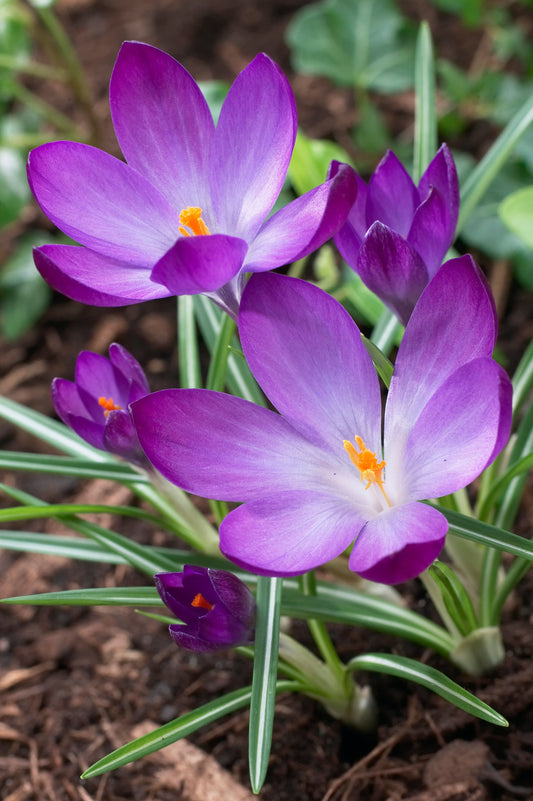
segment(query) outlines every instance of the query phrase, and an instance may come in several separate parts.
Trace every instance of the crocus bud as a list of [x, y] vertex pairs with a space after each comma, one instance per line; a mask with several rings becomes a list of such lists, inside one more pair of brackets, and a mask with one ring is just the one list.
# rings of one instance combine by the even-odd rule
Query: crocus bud
[[255, 608], [255, 599], [244, 583], [233, 574], [225, 570], [185, 565], [183, 572], [158, 573], [154, 577], [158, 591], [167, 608], [184, 624], [171, 624], [169, 628], [170, 634], [177, 644], [190, 650], [207, 652], [233, 646], [253, 643]]
[[140, 446], [129, 409], [129, 404], [149, 394], [148, 382], [140, 365], [126, 349], [114, 342], [109, 349], [109, 359], [99, 354], [87, 351], [81, 352], [77, 359], [74, 382], [56, 377], [52, 383], [52, 397], [56, 411], [60, 418], [82, 438], [96, 448], [110, 452], [140, 466], [147, 466], [147, 461]]

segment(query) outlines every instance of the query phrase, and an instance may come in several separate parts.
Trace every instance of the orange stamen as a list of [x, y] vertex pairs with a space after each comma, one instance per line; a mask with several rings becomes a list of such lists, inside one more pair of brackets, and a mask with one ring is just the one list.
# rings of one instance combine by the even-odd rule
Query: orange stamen
[[112, 398], [107, 399], [107, 398], [103, 396], [98, 399], [98, 404], [104, 408], [104, 415], [106, 419], [108, 415], [111, 411], [117, 410], [121, 410], [123, 408], [120, 406], [115, 404]]
[[384, 488], [384, 482], [382, 476], [382, 472], [386, 465], [385, 460], [378, 463], [375, 452], [368, 450], [362, 438], [356, 435], [355, 438], [356, 443], [359, 448], [359, 453], [350, 441], [343, 441], [344, 446], [352, 462], [360, 470], [360, 480], [367, 482], [365, 489], [369, 489], [372, 484], [377, 484], [384, 496], [389, 506], [391, 505]]
[[194, 598], [192, 602], [191, 601], [191, 606], [198, 608], [203, 608], [209, 611], [214, 608], [214, 604], [209, 603], [203, 596], [200, 592]]
[[[188, 236], [195, 235], [209, 235], [210, 231], [205, 223], [201, 218], [202, 213], [202, 209], [198, 207], [187, 207], [180, 212], [179, 220], [181, 224], [179, 228], [179, 233], [184, 236]], [[186, 228], [182, 226], [188, 226]]]

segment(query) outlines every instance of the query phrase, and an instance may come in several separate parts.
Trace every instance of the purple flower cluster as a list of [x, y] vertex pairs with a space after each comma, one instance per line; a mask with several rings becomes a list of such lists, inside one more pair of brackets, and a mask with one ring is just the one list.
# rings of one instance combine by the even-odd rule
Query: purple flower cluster
[[[56, 378], [53, 389], [57, 413], [88, 442], [138, 463], [147, 457], [164, 476], [184, 490], [215, 499], [242, 503], [225, 517], [220, 529], [221, 551], [235, 563], [259, 574], [287, 576], [309, 571], [350, 549], [350, 569], [372, 580], [392, 584], [416, 576], [431, 564], [442, 548], [448, 528], [446, 518], [427, 501], [466, 487], [498, 455], [508, 438], [511, 420], [511, 384], [492, 356], [496, 335], [496, 315], [488, 284], [468, 255], [442, 263], [454, 237], [459, 205], [457, 176], [449, 150], [443, 145], [416, 186], [394, 154], [388, 153], [366, 185], [350, 166], [333, 162], [326, 182], [269, 216], [286, 176], [296, 133], [295, 101], [286, 79], [269, 57], [259, 54], [231, 86], [216, 127], [198, 86], [182, 66], [160, 50], [138, 43], [124, 44], [111, 78], [110, 103], [116, 134], [126, 162], [85, 145], [58, 141], [33, 150], [28, 169], [33, 192], [47, 216], [82, 246], [46, 245], [35, 251], [36, 266], [51, 285], [74, 299], [97, 305], [123, 305], [161, 296], [205, 293], [238, 321], [242, 348], [250, 369], [276, 412], [226, 394], [201, 390], [166, 390], [151, 395], [139, 364], [117, 344], [110, 347], [110, 361], [96, 354], [80, 354], [74, 384]], [[405, 325], [383, 416], [379, 380], [356, 325], [340, 304], [313, 284], [266, 272], [309, 254], [332, 236], [347, 262]], [[184, 623], [170, 627], [173, 638], [200, 651], [251, 640], [253, 601], [245, 586], [227, 572], [188, 567], [180, 574], [160, 574], [155, 579], [164, 602]]]

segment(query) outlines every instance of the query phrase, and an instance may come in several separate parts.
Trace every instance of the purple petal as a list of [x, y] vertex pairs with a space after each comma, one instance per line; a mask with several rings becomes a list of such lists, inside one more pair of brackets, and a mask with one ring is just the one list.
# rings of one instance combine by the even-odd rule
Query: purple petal
[[118, 384], [115, 372], [109, 360], [102, 355], [89, 351], [82, 351], [79, 355], [76, 363], [75, 380], [80, 395], [93, 417], [103, 415], [103, 409], [98, 403], [99, 397], [112, 398], [115, 404], [122, 407], [127, 407], [128, 400], [123, 391], [125, 387]]
[[71, 142], [55, 142], [39, 146], [31, 152], [28, 161], [28, 175], [32, 191], [44, 212], [63, 231], [77, 241], [108, 257], [147, 267], [152, 265], [175, 243], [179, 228], [179, 215], [162, 195], [138, 172], [109, 154], [87, 145]]
[[251, 241], [268, 215], [282, 187], [289, 164], [296, 135], [296, 108], [291, 88], [278, 66], [264, 54], [259, 54], [235, 80], [223, 105], [215, 134], [211, 179], [211, 193], [221, 231]]
[[[464, 365], [449, 377], [428, 402], [419, 417], [407, 440], [402, 467], [403, 476], [392, 477], [392, 482], [395, 486], [403, 479], [407, 493], [406, 500], [423, 499], [442, 496], [462, 488], [475, 479], [503, 447], [510, 433], [511, 413], [511, 387], [509, 379], [501, 367], [490, 358], [480, 358]], [[391, 478], [392, 461], [387, 460], [387, 479]], [[389, 450], [396, 451], [396, 443], [391, 441]]]
[[249, 625], [253, 618], [255, 611], [255, 599], [248, 587], [242, 581], [229, 571], [223, 570], [209, 569], [208, 574], [214, 590], [219, 600], [236, 619], [244, 624]]
[[260, 574], [286, 576], [302, 573], [321, 565], [341, 554], [351, 543], [366, 520], [364, 514], [351, 504], [343, 502], [333, 495], [313, 491], [281, 492], [242, 505], [232, 512], [223, 520], [220, 529], [220, 544], [222, 552], [235, 563]]
[[142, 447], [150, 461], [169, 480], [186, 490], [205, 497], [241, 501], [259, 497], [267, 492], [276, 492], [292, 487], [300, 488], [316, 482], [315, 475], [323, 462], [323, 455], [296, 433], [278, 414], [241, 399], [205, 390], [164, 390], [147, 396], [131, 405], [134, 422]]
[[439, 554], [443, 546], [448, 527], [448, 521], [439, 511], [428, 505], [417, 503], [412, 503], [397, 507], [394, 507], [369, 521], [360, 533], [352, 550], [349, 562], [350, 568], [362, 577], [379, 583], [390, 584], [399, 583], [415, 577], [428, 567]]
[[251, 642], [254, 639], [250, 636], [253, 630], [252, 621], [248, 620], [244, 623], [229, 613], [226, 607], [222, 604], [215, 604], [214, 608], [198, 620], [198, 635], [207, 642], [211, 642], [214, 646], [218, 648], [237, 645]]
[[[186, 589], [184, 585], [185, 574], [185, 570], [182, 572], [159, 573], [154, 576], [154, 581], [159, 594], [165, 605], [177, 618], [187, 623], [195, 621], [199, 615], [198, 608], [191, 606], [191, 602], [194, 597]], [[200, 592], [205, 596], [205, 590], [202, 586], [195, 592]], [[204, 581], [208, 589], [210, 585], [206, 575]]]
[[249, 365], [260, 385], [275, 407], [299, 430], [333, 454], [344, 454], [343, 439], [352, 440], [355, 435], [361, 436], [368, 448], [376, 452], [381, 451], [381, 403], [378, 379], [372, 363], [362, 343], [359, 330], [344, 308], [328, 294], [307, 282], [271, 273], [252, 275], [243, 293], [239, 323], [242, 346]]
[[335, 177], [293, 201], [272, 216], [259, 231], [250, 248], [244, 269], [250, 272], [268, 270], [300, 259], [317, 249], [335, 234], [344, 222], [354, 201], [357, 189], [356, 174], [348, 165], [342, 165]]
[[70, 415], [82, 416], [88, 416], [88, 411], [79, 394], [78, 389], [75, 383], [62, 378], [54, 378], [52, 382], [51, 389], [52, 398], [56, 412], [61, 419], [69, 426], [68, 419]]
[[420, 201], [424, 200], [429, 194], [433, 186], [444, 199], [448, 210], [450, 230], [452, 238], [456, 227], [459, 211], [459, 183], [453, 158], [446, 144], [443, 144], [428, 166], [419, 183], [418, 189]]
[[53, 288], [70, 298], [79, 302], [97, 306], [121, 306], [170, 295], [169, 289], [150, 280], [150, 271], [144, 267], [108, 258], [86, 248], [62, 245], [46, 245], [33, 250], [36, 267], [43, 277]]
[[[366, 207], [368, 192], [367, 184], [362, 180], [358, 174], [354, 171], [357, 185], [357, 190], [356, 197], [347, 219], [346, 225], [341, 228], [339, 232], [339, 239], [348, 252], [352, 256], [356, 254], [362, 240], [368, 228], [366, 217]], [[328, 173], [328, 178], [334, 178], [340, 170], [348, 166], [336, 161], [332, 161]], [[341, 249], [342, 256], [351, 264], [351, 262]]]
[[408, 240], [422, 258], [430, 278], [435, 275], [452, 243], [455, 231], [456, 220], [452, 221], [445, 198], [435, 188], [431, 188], [426, 200], [420, 205], [414, 216]]
[[192, 630], [190, 626], [184, 626], [176, 624], [169, 625], [169, 631], [173, 640], [175, 641], [177, 645], [188, 650], [207, 653], [219, 650], [224, 646], [219, 643], [213, 643], [212, 641], [206, 640], [197, 632], [197, 626]]
[[104, 446], [107, 451], [137, 464], [144, 464], [143, 456], [133, 424], [131, 417], [128, 411], [120, 410], [110, 412], [106, 420], [103, 439]]
[[363, 281], [398, 317], [402, 323], [406, 325], [417, 301], [428, 281], [427, 269], [416, 251], [403, 236], [398, 234], [380, 222], [375, 222], [364, 238], [356, 262], [355, 269]]
[[117, 343], [112, 343], [109, 348], [109, 357], [115, 371], [115, 375], [118, 381], [117, 372], [122, 375], [127, 385], [127, 390], [128, 404], [149, 393], [149, 385], [145, 374], [139, 362], [124, 347]]
[[401, 235], [407, 237], [415, 210], [419, 203], [417, 190], [411, 178], [397, 157], [389, 150], [386, 155], [378, 165], [369, 182], [366, 209], [366, 223], [368, 228], [374, 221], [380, 221]]
[[210, 151], [214, 132], [214, 124], [207, 104], [195, 81], [185, 69], [169, 55], [151, 46], [136, 42], [127, 42], [122, 45], [112, 74], [110, 86], [110, 106], [117, 138], [127, 162], [152, 183], [178, 211], [188, 206], [200, 206], [208, 215], [210, 208], [208, 176]]
[[451, 374], [464, 364], [477, 358], [491, 356], [496, 336], [496, 318], [493, 299], [486, 280], [470, 255], [447, 261], [424, 290], [412, 314], [399, 349], [385, 412], [385, 442], [405, 443], [406, 433], [410, 430], [429, 399]]
[[216, 291], [238, 274], [242, 266], [247, 250], [247, 244], [241, 239], [220, 234], [200, 236], [181, 237], [175, 244], [157, 263], [151, 273], [151, 279], [163, 285], [174, 295], [185, 295]]

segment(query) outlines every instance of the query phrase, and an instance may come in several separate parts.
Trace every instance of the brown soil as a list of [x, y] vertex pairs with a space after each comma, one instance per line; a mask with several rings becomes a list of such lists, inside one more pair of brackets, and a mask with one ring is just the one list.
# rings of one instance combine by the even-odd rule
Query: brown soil
[[[5, 801], [181, 801], [249, 797], [247, 771], [247, 712], [239, 713], [191, 737], [189, 746], [175, 746], [106, 776], [80, 783], [79, 774], [97, 759], [151, 726], [162, 724], [227, 691], [250, 683], [251, 666], [244, 658], [230, 654], [198, 655], [176, 649], [164, 626], [130, 611], [115, 608], [0, 608], [0, 797]], [[381, 635], [333, 627], [333, 636], [344, 659], [361, 652], [381, 650], [418, 657], [439, 667], [507, 716], [511, 725], [507, 731], [481, 723], [422, 690], [375, 674], [369, 677], [382, 712], [378, 736], [372, 741], [344, 728], [309, 699], [284, 694], [278, 700], [270, 769], [261, 798], [265, 801], [473, 801], [533, 798], [533, 633], [533, 578], [525, 581], [502, 628], [508, 656], [491, 678], [469, 680], [428, 652]], [[344, 143], [357, 115], [349, 92], [333, 89], [325, 80], [292, 75], [282, 33], [301, 0], [198, 0], [194, 3], [166, 0], [133, 4], [127, 1], [66, 0], [58, 5], [91, 80], [104, 148], [116, 150], [109, 122], [106, 94], [110, 71], [122, 39], [149, 41], [176, 56], [198, 78], [231, 78], [261, 49], [272, 55], [291, 76], [304, 129], [312, 136], [333, 136]], [[104, 352], [113, 340], [125, 344], [145, 366], [154, 390], [175, 384], [175, 303], [165, 300], [120, 310], [91, 309], [57, 296], [40, 325], [17, 342], [2, 344], [0, 393], [47, 413], [53, 413], [48, 386], [53, 375], [71, 376], [77, 353], [83, 348]], [[1, 552], [2, 596], [81, 587], [126, 586], [144, 582], [132, 569]], [[4, 479], [49, 501], [129, 502], [128, 491], [105, 482], [85, 483], [66, 478], [21, 474]], [[499, 296], [503, 311], [502, 345], [511, 363], [531, 335], [528, 296], [513, 288]], [[451, 18], [440, 15], [435, 31], [462, 64], [479, 44], [477, 32], [458, 30]], [[381, 102], [398, 133], [412, 121], [412, 96]], [[0, 443], [4, 448], [34, 451], [44, 447], [0, 421]], [[169, 544], [168, 539], [142, 525], [107, 519], [102, 521], [142, 541]], [[529, 534], [533, 514], [531, 501], [522, 512], [519, 533]], [[68, 112], [71, 101], [58, 87], [49, 87], [50, 97]], [[410, 588], [419, 611], [431, 612], [415, 583]], [[23, 224], [47, 225], [36, 209], [30, 209]], [[428, 4], [405, 1], [404, 6], [417, 19]], [[54, 534], [63, 529], [51, 521], [41, 529]], [[305, 626], [295, 623], [296, 635], [306, 641]]]

